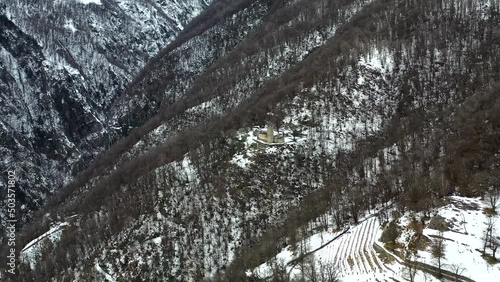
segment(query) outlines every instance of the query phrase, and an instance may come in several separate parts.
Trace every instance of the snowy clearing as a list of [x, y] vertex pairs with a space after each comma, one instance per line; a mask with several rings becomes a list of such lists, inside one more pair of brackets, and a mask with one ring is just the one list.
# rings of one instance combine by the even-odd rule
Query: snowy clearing
[[[483, 211], [490, 206], [485, 202], [478, 198], [469, 198], [454, 196], [449, 197], [449, 203], [437, 210], [436, 214], [444, 218], [449, 230], [442, 233], [442, 237], [445, 238], [445, 256], [443, 260], [443, 268], [453, 272], [454, 268], [461, 268], [463, 276], [468, 277], [476, 281], [498, 281], [496, 277], [500, 277], [500, 264], [490, 264], [482, 257], [483, 239], [488, 220], [488, 215]], [[417, 261], [437, 266], [435, 259], [431, 256], [430, 247], [423, 251], [418, 251]], [[440, 235], [438, 230], [431, 229], [427, 227], [423, 230], [423, 235], [432, 238]], [[401, 217], [401, 225], [406, 225], [410, 220], [408, 215]], [[497, 227], [493, 229], [493, 237], [500, 237], [500, 228]], [[498, 215], [492, 216], [493, 222], [498, 222]], [[486, 252], [491, 255], [491, 251], [487, 247]]]
[[21, 250], [20, 255], [21, 261], [25, 262], [25, 263], [29, 264], [31, 269], [35, 269], [36, 261], [39, 254], [43, 246], [47, 239], [54, 243], [58, 241], [65, 227], [70, 224], [67, 222], [57, 224], [48, 231], [40, 236], [31, 241]]

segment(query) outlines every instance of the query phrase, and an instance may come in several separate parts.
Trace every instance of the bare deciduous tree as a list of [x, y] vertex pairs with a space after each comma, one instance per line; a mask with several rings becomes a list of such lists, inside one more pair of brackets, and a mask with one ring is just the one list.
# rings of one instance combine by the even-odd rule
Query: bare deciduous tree
[[483, 241], [483, 253], [487, 252], [486, 251], [486, 248], [490, 246], [493, 230], [494, 230], [495, 220], [492, 216], [488, 216], [486, 224], [486, 228], [484, 232]]
[[445, 249], [445, 244], [443, 234], [444, 233], [440, 232], [439, 233], [438, 237], [433, 240], [431, 246], [431, 253], [433, 257], [436, 261], [438, 265], [439, 270], [441, 271], [442, 267], [442, 261], [445, 257], [446, 250]]
[[500, 205], [500, 187], [491, 187], [488, 192], [488, 196], [491, 208], [495, 213], [496, 211], [496, 210]]
[[318, 261], [314, 259], [314, 256], [309, 256], [305, 261], [303, 277], [302, 276], [303, 281], [314, 282], [336, 282], [340, 281], [338, 273], [334, 264], [332, 263], [324, 263], [319, 260]]
[[406, 268], [406, 273], [408, 274], [408, 278], [410, 282], [416, 281], [415, 280], [415, 278], [417, 270], [416, 265], [417, 267], [417, 259], [416, 255], [413, 251], [409, 250], [406, 250], [405, 254]]
[[454, 273], [454, 281], [460, 281], [460, 278], [459, 278], [461, 275], [465, 270], [465, 268], [460, 264], [452, 264], [450, 267], [452, 272]]

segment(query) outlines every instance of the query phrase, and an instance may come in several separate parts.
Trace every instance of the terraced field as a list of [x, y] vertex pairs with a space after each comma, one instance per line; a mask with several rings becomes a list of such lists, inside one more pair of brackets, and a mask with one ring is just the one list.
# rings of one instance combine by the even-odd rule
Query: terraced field
[[324, 248], [318, 251], [315, 255], [325, 262], [334, 264], [340, 273], [341, 278], [350, 279], [347, 281], [391, 281], [393, 271], [381, 262], [372, 246], [376, 238], [378, 229], [380, 224], [376, 217], [371, 217], [354, 227], [347, 233]]
[[[327, 231], [315, 234], [302, 242], [308, 249], [306, 255], [313, 257], [315, 262], [320, 262], [322, 266], [329, 267], [333, 266], [338, 273], [342, 282], [377, 282], [388, 281], [392, 282], [409, 281], [409, 272], [404, 260], [384, 249], [383, 243], [377, 241], [380, 234], [380, 223], [377, 217], [372, 216], [344, 231], [331, 233]], [[425, 255], [431, 255], [420, 251], [421, 255], [417, 260], [416, 271], [413, 281], [420, 282], [432, 282], [443, 281], [436, 277], [437, 272], [432, 263]], [[299, 265], [300, 257], [287, 246], [276, 257], [275, 261], [282, 261], [287, 267], [287, 272], [290, 277], [300, 278], [302, 274]], [[252, 271], [253, 274], [268, 281], [273, 277], [272, 264], [264, 263]], [[492, 280], [471, 280], [469, 276], [456, 277], [454, 273], [443, 269], [449, 280], [470, 281], [494, 281]], [[447, 210], [443, 209], [443, 216], [453, 217], [458, 215], [453, 205]], [[458, 231], [447, 233], [447, 237], [464, 235]], [[493, 275], [485, 269], [482, 274], [488, 278]], [[456, 256], [463, 260], [459, 255], [465, 252], [457, 248], [458, 252]], [[466, 222], [481, 222], [480, 218]], [[478, 213], [483, 216], [482, 209], [478, 209]], [[379, 250], [382, 258], [384, 258], [385, 264], [379, 256]], [[402, 221], [408, 223], [408, 217]], [[460, 249], [467, 245], [461, 244]], [[378, 246], [376, 251], [373, 245]], [[451, 245], [452, 240], [447, 244]], [[479, 234], [475, 237], [480, 238]]]
[[[328, 267], [334, 266], [342, 281], [349, 282], [353, 281], [374, 282], [391, 281], [389, 282], [406, 281], [402, 276], [403, 265], [396, 261], [389, 265], [383, 263], [379, 257], [373, 246], [379, 235], [380, 224], [378, 218], [373, 216], [352, 227], [347, 232], [335, 235], [326, 238], [316, 235], [308, 238], [308, 242], [316, 250], [311, 250], [308, 255], [313, 255], [315, 260]], [[291, 262], [298, 257], [289, 249], [287, 248], [276, 256], [276, 260], [281, 260], [283, 263], [288, 264], [287, 271], [290, 277], [300, 277], [301, 273], [298, 264]], [[268, 280], [274, 274], [270, 264], [265, 263], [253, 270], [254, 275]]]

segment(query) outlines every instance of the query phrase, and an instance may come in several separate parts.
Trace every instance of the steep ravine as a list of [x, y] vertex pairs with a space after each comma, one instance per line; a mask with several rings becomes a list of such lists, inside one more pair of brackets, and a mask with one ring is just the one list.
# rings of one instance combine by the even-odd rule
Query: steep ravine
[[[65, 184], [99, 154], [122, 136], [123, 132], [112, 120], [111, 106], [114, 100], [123, 94], [132, 77], [157, 53], [171, 42], [189, 21], [209, 5], [209, 1], [202, 0], [170, 1], [75, 1], [15, 1], [5, 0], [0, 5], [0, 111], [2, 118], [0, 122], [0, 150], [5, 157], [0, 162], [1, 171], [16, 170], [18, 188], [16, 196], [17, 201], [19, 226], [31, 217], [32, 212], [43, 204], [47, 196]], [[5, 214], [3, 200], [6, 195], [2, 192], [0, 208], [3, 219]], [[2, 178], [2, 186], [6, 180]]]

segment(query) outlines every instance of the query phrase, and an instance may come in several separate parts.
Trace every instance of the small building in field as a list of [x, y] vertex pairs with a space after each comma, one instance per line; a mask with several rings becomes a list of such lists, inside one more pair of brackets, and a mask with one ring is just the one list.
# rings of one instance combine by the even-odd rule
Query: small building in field
[[274, 126], [268, 122], [267, 126], [267, 130], [264, 130], [258, 131], [254, 134], [257, 136], [257, 139], [263, 142], [275, 144], [283, 144], [284, 142], [284, 135], [282, 134], [275, 134], [274, 131]]

